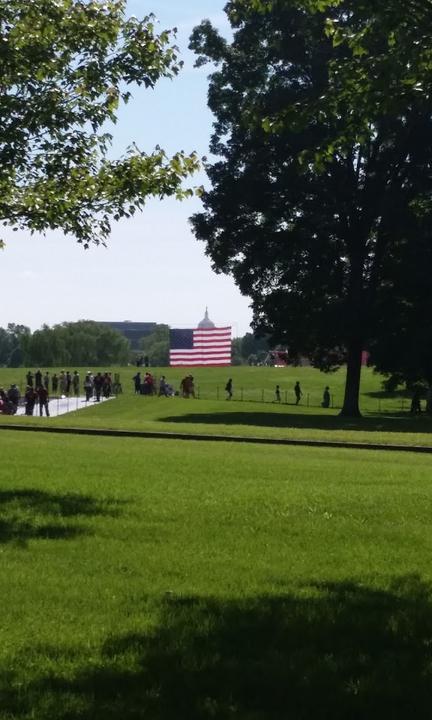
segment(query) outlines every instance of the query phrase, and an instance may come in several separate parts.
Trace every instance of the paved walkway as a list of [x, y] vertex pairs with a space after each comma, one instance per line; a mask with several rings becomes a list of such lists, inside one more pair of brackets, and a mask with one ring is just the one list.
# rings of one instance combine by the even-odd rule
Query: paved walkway
[[[85, 397], [66, 397], [62, 397], [50, 399], [49, 404], [49, 408], [50, 416], [54, 417], [78, 410], [88, 407], [93, 407], [96, 403], [95, 398], [88, 402], [87, 403]], [[16, 414], [21, 416], [25, 416], [25, 406], [20, 406]], [[34, 416], [39, 415], [39, 405], [36, 403], [34, 410]], [[108, 398], [101, 397], [101, 402], [105, 402], [108, 400], [114, 398]]]

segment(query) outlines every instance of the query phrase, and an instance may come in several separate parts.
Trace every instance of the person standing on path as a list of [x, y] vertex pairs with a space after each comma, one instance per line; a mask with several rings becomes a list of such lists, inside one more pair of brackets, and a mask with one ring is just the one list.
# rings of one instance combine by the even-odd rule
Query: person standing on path
[[67, 397], [69, 397], [71, 388], [72, 381], [72, 377], [69, 370], [66, 372], [65, 383], [66, 387], [65, 388], [65, 393]]
[[46, 416], [48, 417], [50, 416], [49, 409], [49, 399], [48, 390], [41, 384], [37, 389], [37, 393], [38, 397], [40, 414], [41, 418], [43, 415], [43, 410], [45, 407]]
[[86, 396], [86, 402], [89, 402], [93, 395], [93, 380], [91, 376], [91, 373], [87, 373], [86, 377], [84, 381], [84, 388]]
[[281, 402], [280, 386], [278, 385], [276, 385], [275, 392], [275, 401], [279, 403]]
[[26, 389], [25, 398], [25, 414], [28, 416], [32, 416], [34, 411], [34, 407], [38, 396], [36, 392], [32, 386], [28, 385]]
[[295, 384], [294, 389], [296, 400], [295, 405], [298, 405], [302, 396], [303, 393], [302, 392], [299, 381], [298, 380]]
[[75, 370], [72, 379], [72, 383], [74, 394], [77, 398], [79, 395], [80, 387], [80, 381], [79, 374], [77, 370]]

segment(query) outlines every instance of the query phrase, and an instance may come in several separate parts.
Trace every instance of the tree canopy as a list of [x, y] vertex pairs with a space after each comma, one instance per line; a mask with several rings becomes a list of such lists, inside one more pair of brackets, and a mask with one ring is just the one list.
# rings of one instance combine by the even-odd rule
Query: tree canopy
[[66, 322], [50, 327], [46, 325], [32, 333], [26, 334], [21, 341], [22, 359], [23, 364], [30, 367], [86, 366], [90, 368], [117, 365], [127, 365], [130, 355], [130, 343], [122, 334], [104, 324], [86, 320], [75, 322]]
[[153, 332], [142, 339], [141, 346], [145, 354], [149, 359], [150, 365], [155, 366], [164, 367], [169, 365], [169, 326], [165, 324], [157, 324]]
[[198, 157], [180, 152], [170, 159], [158, 146], [150, 155], [132, 144], [125, 157], [114, 160], [109, 157], [111, 136], [106, 130], [107, 121], [115, 122], [119, 104], [129, 102], [133, 85], [152, 88], [160, 77], [175, 77], [181, 68], [173, 31], [156, 32], [154, 17], [149, 15], [141, 19], [126, 16], [126, 0], [0, 0], [0, 221], [16, 230], [44, 231], [59, 228], [84, 244], [104, 242], [109, 235], [111, 219], [127, 217], [143, 207], [147, 197], [176, 196], [181, 199], [193, 191], [182, 187], [182, 181], [198, 168]]
[[241, 291], [252, 298], [255, 331], [269, 334], [273, 343], [281, 343], [293, 352], [310, 356], [316, 366], [327, 371], [347, 361], [347, 377], [343, 413], [357, 416], [362, 350], [378, 343], [383, 324], [392, 311], [392, 299], [408, 300], [412, 307], [424, 300], [419, 288], [430, 295], [426, 282], [417, 285], [417, 296], [412, 291], [417, 273], [430, 273], [430, 258], [425, 250], [431, 241], [432, 151], [431, 87], [432, 41], [421, 19], [398, 0], [380, 4], [370, 0], [232, 0], [225, 8], [235, 34], [229, 43], [206, 20], [194, 30], [191, 41], [200, 65], [210, 60], [219, 66], [210, 79], [209, 106], [216, 117], [210, 151], [219, 158], [206, 166], [212, 188], [203, 195], [204, 210], [192, 218], [196, 237], [203, 241], [217, 271], [232, 274]]

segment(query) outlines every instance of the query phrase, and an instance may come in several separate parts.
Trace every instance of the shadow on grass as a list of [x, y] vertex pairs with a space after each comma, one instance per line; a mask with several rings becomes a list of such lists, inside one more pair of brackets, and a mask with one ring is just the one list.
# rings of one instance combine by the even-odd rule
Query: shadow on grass
[[114, 517], [119, 514], [119, 502], [110, 500], [100, 501], [90, 496], [75, 494], [66, 494], [62, 495], [31, 489], [7, 490], [0, 491], [0, 544], [11, 542], [25, 545], [30, 539], [72, 539], [78, 536], [89, 532], [88, 528], [75, 524], [71, 524], [68, 520], [101, 515]]
[[364, 417], [356, 419], [340, 417], [334, 414], [330, 415], [319, 414], [315, 415], [288, 412], [241, 412], [190, 413], [177, 416], [159, 417], [160, 422], [193, 424], [232, 425], [239, 425], [257, 427], [316, 429], [331, 431], [337, 430], [383, 432], [432, 432], [432, 418], [424, 416], [415, 416], [405, 413], [394, 413], [388, 416], [376, 413], [371, 413]]
[[399, 389], [391, 392], [384, 390], [366, 392], [362, 394], [367, 397], [385, 400], [400, 400], [404, 399], [405, 400], [410, 401], [412, 397], [412, 393], [405, 389]]
[[[221, 600], [191, 597], [166, 599], [160, 610], [159, 624], [153, 631], [113, 637], [103, 645], [100, 656], [85, 667], [86, 659], [39, 647], [39, 661], [30, 647], [27, 654], [41, 675], [31, 682], [11, 673], [4, 681], [2, 707], [7, 716], [20, 720], [34, 715], [39, 720], [75, 720], [87, 718], [94, 720], [201, 720], [237, 718], [242, 720], [359, 719], [430, 719], [432, 703], [432, 619], [431, 588], [414, 576], [397, 580], [388, 591], [380, 591], [354, 584], [318, 584], [303, 589], [310, 594], [305, 598], [284, 594], [274, 597], [261, 596], [242, 600]], [[20, 667], [20, 657], [13, 667]]]

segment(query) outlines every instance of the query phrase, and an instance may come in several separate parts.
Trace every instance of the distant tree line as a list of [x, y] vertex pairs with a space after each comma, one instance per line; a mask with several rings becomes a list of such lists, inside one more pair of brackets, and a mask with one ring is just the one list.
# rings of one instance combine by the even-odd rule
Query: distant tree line
[[0, 365], [10, 367], [26, 366], [31, 367], [84, 366], [95, 367], [128, 364], [131, 355], [130, 343], [122, 334], [102, 324], [87, 319], [76, 322], [66, 322], [52, 326], [44, 325], [38, 330], [31, 332], [30, 328], [23, 325], [8, 324], [7, 328], [0, 328]]
[[[134, 359], [129, 342], [121, 333], [106, 326], [90, 320], [83, 320], [76, 322], [65, 322], [51, 327], [45, 324], [39, 329], [33, 332], [26, 325], [10, 324], [5, 328], [0, 328], [0, 366], [14, 367], [27, 366], [57, 367], [63, 365], [85, 366], [124, 365]], [[266, 338], [257, 338], [251, 332], [242, 337], [233, 339], [232, 347], [232, 365], [254, 365], [263, 364], [267, 358], [270, 347]], [[165, 324], [158, 324], [152, 333], [141, 339], [140, 350], [146, 356], [153, 367], [164, 367], [169, 365], [169, 326]]]

